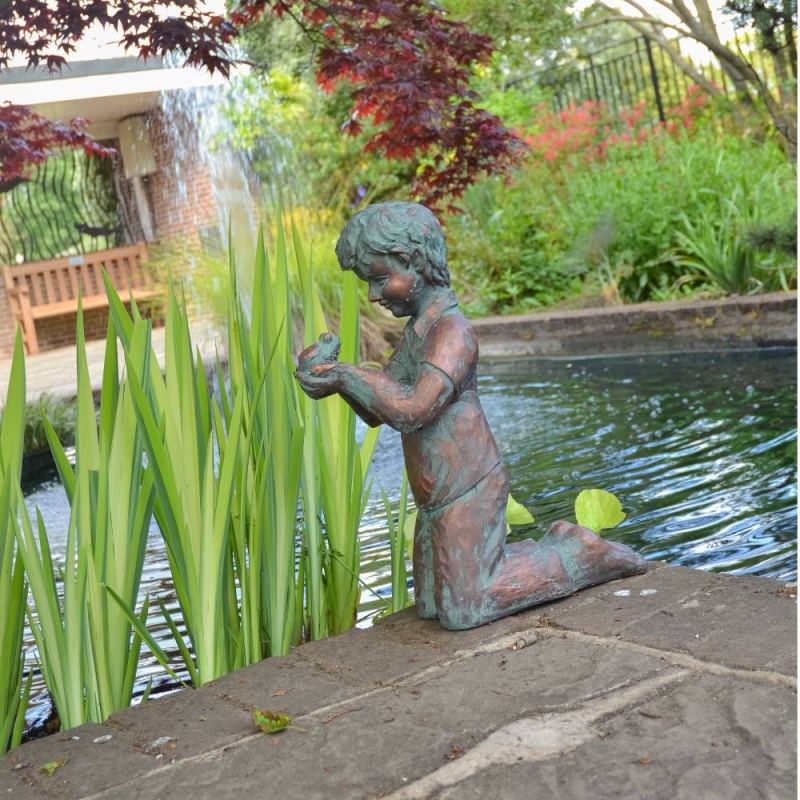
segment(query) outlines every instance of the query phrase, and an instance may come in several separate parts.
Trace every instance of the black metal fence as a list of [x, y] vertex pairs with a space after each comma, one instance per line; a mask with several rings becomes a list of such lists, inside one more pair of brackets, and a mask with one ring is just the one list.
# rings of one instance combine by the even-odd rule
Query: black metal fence
[[125, 234], [116, 184], [117, 166], [114, 159], [88, 155], [80, 149], [67, 149], [48, 159], [36, 168], [29, 180], [0, 195], [0, 263], [10, 264], [40, 260], [116, 247], [130, 239]]
[[[669, 109], [679, 105], [687, 96], [693, 81], [683, 70], [679, 68], [664, 50], [644, 35], [615, 44], [584, 59], [585, 66], [566, 72], [553, 69], [543, 73], [534, 79], [538, 85], [551, 91], [551, 104], [554, 110], [559, 111], [591, 101], [604, 103], [614, 115], [641, 103], [653, 122], [665, 120]], [[715, 58], [701, 63], [684, 56], [695, 70], [733, 100], [737, 88]], [[747, 59], [767, 82], [771, 81], [772, 66], [762, 53], [745, 43], [734, 41], [731, 46], [738, 54]]]

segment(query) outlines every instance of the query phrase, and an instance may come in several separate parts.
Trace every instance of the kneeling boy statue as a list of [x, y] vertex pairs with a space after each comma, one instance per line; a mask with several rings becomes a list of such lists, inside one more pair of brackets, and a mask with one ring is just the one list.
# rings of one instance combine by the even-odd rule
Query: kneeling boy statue
[[460, 312], [450, 284], [444, 234], [432, 212], [416, 203], [391, 202], [373, 205], [356, 214], [343, 230], [335, 250], [341, 266], [369, 285], [369, 300], [389, 309], [395, 317], [409, 317], [401, 341], [383, 371], [334, 361], [317, 351], [330, 340], [315, 344], [302, 353], [296, 378], [307, 395], [316, 399], [339, 393], [370, 427], [384, 423], [401, 432], [409, 483], [418, 509], [414, 543], [413, 569], [416, 607], [421, 618], [438, 620], [448, 629], [472, 628], [535, 605], [571, 594], [584, 587], [645, 572], [647, 563], [628, 546], [601, 539], [589, 529], [563, 521], [554, 523], [541, 541], [526, 540], [506, 545], [506, 510], [509, 488], [507, 473], [477, 396], [478, 345], [474, 329]]

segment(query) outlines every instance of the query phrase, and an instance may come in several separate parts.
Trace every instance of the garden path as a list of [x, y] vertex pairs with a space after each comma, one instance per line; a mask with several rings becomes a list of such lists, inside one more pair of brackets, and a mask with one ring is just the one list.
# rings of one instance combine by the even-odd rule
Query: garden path
[[[26, 392], [29, 403], [44, 393], [67, 398], [75, 397], [77, 393], [76, 362], [76, 345], [38, 353], [34, 356], [26, 356]], [[91, 384], [95, 391], [101, 389], [105, 346], [105, 339], [86, 342], [86, 350]], [[201, 322], [191, 326], [192, 343], [199, 348], [204, 359], [214, 358], [216, 344], [219, 340], [210, 326]], [[4, 405], [12, 362], [11, 357], [0, 358], [0, 409]], [[165, 347], [165, 328], [159, 327], [152, 330], [152, 344], [159, 362], [163, 368]], [[122, 350], [120, 345], [119, 356], [122, 363]]]

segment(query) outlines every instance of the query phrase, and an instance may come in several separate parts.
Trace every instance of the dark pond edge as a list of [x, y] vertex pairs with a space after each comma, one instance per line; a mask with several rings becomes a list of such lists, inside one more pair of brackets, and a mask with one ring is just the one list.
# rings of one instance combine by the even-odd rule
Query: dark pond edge
[[550, 311], [510, 317], [489, 317], [472, 320], [479, 342], [481, 358], [493, 358], [532, 356], [583, 356], [617, 354], [661, 353], [679, 351], [738, 350], [797, 346], [797, 291], [712, 300], [654, 302], [634, 305], [569, 311]]

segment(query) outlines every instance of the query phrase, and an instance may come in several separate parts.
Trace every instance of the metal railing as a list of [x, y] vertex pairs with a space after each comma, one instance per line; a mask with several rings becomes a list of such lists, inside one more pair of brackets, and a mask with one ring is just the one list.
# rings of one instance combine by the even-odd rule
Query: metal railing
[[36, 167], [29, 179], [0, 195], [0, 263], [11, 264], [44, 260], [116, 247], [132, 238], [125, 231], [115, 184], [115, 159], [91, 156], [79, 149], [68, 149], [60, 152]]
[[[614, 115], [641, 103], [653, 122], [665, 121], [669, 109], [680, 104], [687, 96], [692, 79], [680, 69], [664, 50], [646, 36], [639, 36], [610, 46], [583, 58], [584, 66], [566, 71], [553, 68], [519, 82], [535, 83], [551, 92], [551, 105], [556, 112], [591, 101], [605, 104]], [[737, 99], [737, 87], [716, 59], [710, 59], [701, 63], [684, 56], [696, 72], [720, 89], [722, 93], [732, 99]], [[771, 59], [751, 43], [735, 39], [729, 46], [739, 55], [746, 59], [767, 84], [775, 84], [775, 71]]]

